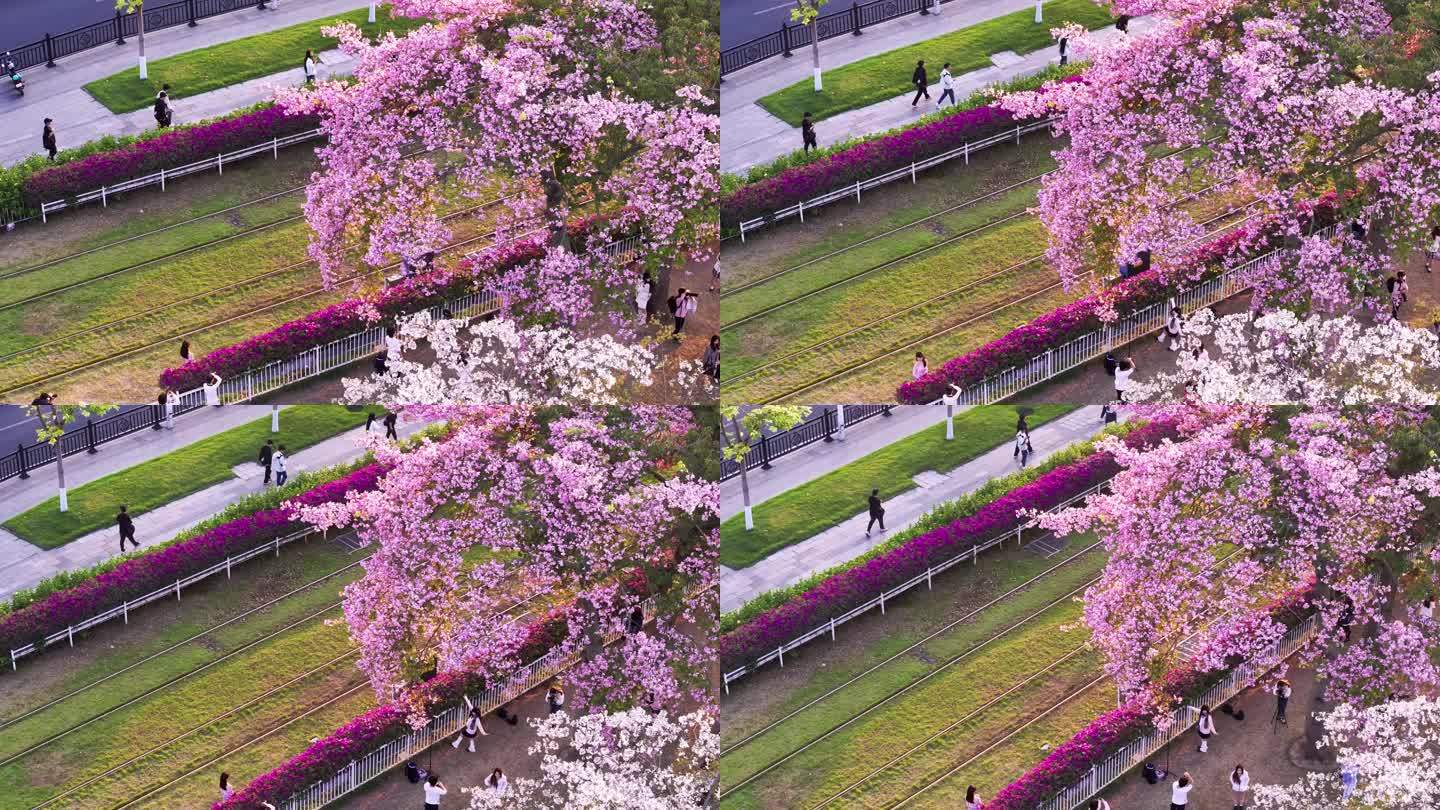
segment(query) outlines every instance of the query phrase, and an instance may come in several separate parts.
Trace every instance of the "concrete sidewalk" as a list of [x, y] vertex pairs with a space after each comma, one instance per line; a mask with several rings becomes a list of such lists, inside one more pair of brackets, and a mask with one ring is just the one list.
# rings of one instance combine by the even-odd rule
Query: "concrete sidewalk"
[[[78, 471], [67, 466], [67, 481], [72, 488], [103, 476], [155, 458], [206, 437], [268, 415], [270, 406], [228, 405], [204, 420], [191, 414], [192, 426], [177, 418], [175, 430], [138, 434], [152, 439], [131, 444], [122, 439], [113, 446], [118, 452], [107, 454], [108, 447], [95, 456], [75, 456], [66, 462], [83, 460]], [[118, 553], [118, 530], [112, 524], [54, 549], [40, 549], [0, 528], [0, 599], [62, 571], [92, 565]], [[235, 477], [135, 517], [136, 535], [142, 550], [212, 516], [240, 498], [263, 489], [263, 467], [247, 463], [233, 468]], [[290, 476], [353, 460], [364, 453], [356, 441], [366, 431], [361, 427], [328, 439], [288, 456]], [[1, 519], [7, 519], [56, 495], [54, 466], [47, 466], [22, 484], [15, 496], [7, 489]], [[403, 423], [398, 431], [404, 438], [425, 427], [424, 423]], [[383, 435], [383, 427], [377, 422], [373, 429]], [[280, 417], [283, 431], [286, 415]]]
[[[810, 81], [813, 63], [808, 49], [795, 51], [791, 59], [773, 58], [727, 76], [721, 90], [722, 145], [721, 170], [734, 174], [794, 151], [802, 146], [800, 131], [758, 106], [758, 99], [800, 81]], [[1031, 0], [980, 0], [960, 8], [944, 8], [939, 15], [911, 15], [865, 30], [861, 37], [838, 37], [821, 43], [821, 70], [832, 69], [880, 53], [920, 42], [994, 18], [1033, 7]], [[936, 110], [940, 64], [926, 64], [935, 82], [930, 88], [932, 99], [912, 108], [913, 90], [885, 101], [823, 119], [816, 124], [817, 139], [822, 147], [853, 137], [906, 125]], [[1058, 49], [1050, 46], [1022, 56], [1009, 50], [991, 55], [992, 66], [955, 76], [956, 99], [963, 99], [987, 85], [1032, 74], [1059, 62]], [[1138, 18], [1130, 23], [1130, 34], [1140, 34], [1154, 25], [1153, 18]], [[1091, 35], [1107, 39], [1125, 36], [1111, 26]]]
[[[721, 567], [721, 611], [732, 611], [765, 591], [784, 587], [815, 573], [857, 557], [915, 522], [934, 507], [973, 491], [990, 480], [1020, 470], [1012, 442], [1007, 442], [949, 472], [927, 471], [915, 477], [917, 487], [885, 502], [887, 530], [864, 534], [869, 518], [863, 502], [864, 492], [856, 493], [857, 513], [847, 520], [804, 541], [781, 550], [742, 570]], [[1087, 439], [1104, 427], [1095, 408], [1083, 407], [1030, 431], [1035, 452], [1029, 462], [1032, 466], [1077, 441]], [[929, 420], [919, 428], [933, 430], [937, 441], [943, 441], [943, 428], [936, 423], [943, 420], [943, 406], [908, 406], [912, 409], [934, 412], [942, 418]], [[841, 464], [833, 463], [823, 471], [833, 470]], [[902, 424], [891, 430], [898, 433]]]
[[[55, 69], [41, 66], [25, 69], [26, 93], [22, 98], [7, 89], [0, 98], [0, 164], [9, 165], [41, 151], [40, 140], [44, 117], [54, 118], [58, 143], [63, 150], [106, 135], [134, 135], [155, 125], [149, 108], [122, 115], [112, 113], [82, 89], [84, 84], [126, 70], [138, 70], [138, 49], [134, 39], [127, 39], [125, 46], [100, 46], [57, 61]], [[282, 0], [266, 10], [246, 9], [201, 20], [196, 27], [178, 26], [151, 33], [146, 38], [147, 60], [152, 64], [160, 58], [368, 6], [360, 0]], [[304, 79], [300, 65], [304, 53], [297, 53], [294, 70], [173, 101], [177, 125], [218, 115], [268, 99], [276, 85], [298, 84]], [[346, 58], [337, 51], [325, 51], [321, 56], [320, 77], [325, 78], [345, 67]]]

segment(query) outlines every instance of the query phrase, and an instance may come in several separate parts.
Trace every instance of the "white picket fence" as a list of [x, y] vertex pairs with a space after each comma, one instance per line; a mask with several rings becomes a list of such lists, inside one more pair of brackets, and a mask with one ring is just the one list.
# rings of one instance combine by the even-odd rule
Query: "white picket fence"
[[[464, 723], [469, 710], [462, 704], [456, 704], [435, 715], [426, 726], [388, 743], [349, 764], [333, 775], [292, 796], [279, 805], [279, 810], [309, 810], [322, 807], [341, 798], [442, 740], [457, 733]], [[562, 650], [556, 649], [513, 671], [500, 682], [471, 699], [484, 716], [578, 663], [581, 657], [579, 653], [561, 655]], [[640, 605], [647, 623], [654, 615], [655, 598], [651, 597]], [[608, 644], [620, 638], [621, 633], [612, 633], [604, 640]]]
[[233, 566], [272, 552], [277, 558], [281, 547], [320, 533], [307, 529], [275, 539], [261, 546], [231, 557], [206, 569], [178, 579], [172, 583], [131, 600], [123, 601], [121, 605], [102, 612], [45, 637], [43, 645], [31, 644], [10, 651], [12, 671], [18, 669], [18, 659], [64, 640], [73, 648], [76, 634], [120, 617], [127, 626], [129, 611], [147, 604], [172, 597], [178, 601], [184, 588], [190, 587], [210, 577], [223, 573], [229, 580]]
[[[1171, 306], [1179, 306], [1185, 315], [1220, 302], [1248, 289], [1244, 277], [1282, 259], [1278, 250], [1255, 258], [1176, 294], [1167, 301], [1154, 303], [1101, 328], [1084, 334], [1062, 345], [1044, 352], [1022, 365], [1012, 367], [962, 389], [956, 405], [966, 408], [995, 403], [1029, 388], [1046, 382], [1079, 366], [1102, 356], [1113, 347], [1123, 345], [1158, 331], [1165, 325]], [[1338, 226], [1332, 225], [1315, 231], [1316, 235], [1331, 236]]]
[[[1072, 810], [1081, 806], [1131, 769], [1143, 763], [1145, 759], [1190, 729], [1198, 721], [1198, 709], [1187, 706], [1175, 710], [1164, 730], [1156, 729], [1132, 741], [1097, 764], [1079, 781], [1064, 789], [1061, 793], [1038, 806], [1037, 810]], [[1260, 677], [1312, 639], [1316, 631], [1316, 617], [1312, 615], [1293, 628], [1265, 654], [1250, 660], [1229, 671], [1223, 680], [1195, 699], [1193, 705], [1220, 706], [1245, 689], [1257, 683]]]
[[[907, 581], [881, 592], [874, 598], [811, 629], [747, 664], [723, 674], [723, 685], [728, 695], [730, 684], [774, 660], [783, 668], [785, 653], [796, 649], [813, 640], [828, 634], [833, 643], [836, 639], [836, 628], [875, 608], [885, 614], [885, 604], [906, 591], [924, 584], [928, 590], [933, 590], [933, 577], [965, 561], [978, 565], [978, 554], [1000, 546], [1013, 538], [1017, 545], [1021, 544], [1023, 532], [1036, 527], [1039, 517], [1017, 524], [1015, 528], [978, 543], [967, 550], [931, 567]], [[1046, 514], [1053, 514], [1097, 493], [1109, 485], [1111, 479], [1107, 479], [1047, 510]]]
[[[287, 358], [275, 361], [222, 380], [219, 390], [220, 402], [227, 404], [243, 403], [258, 397], [372, 357], [384, 348], [385, 329], [377, 325], [345, 336]], [[444, 302], [426, 309], [432, 318], [441, 318], [447, 309], [454, 318], [470, 319], [487, 317], [499, 311], [499, 295], [492, 290], [482, 289]], [[640, 236], [631, 236], [600, 248], [610, 257], [621, 257], [638, 253], [642, 243]], [[203, 397], [202, 389], [193, 389], [182, 394], [182, 398]]]
[[319, 137], [323, 134], [319, 128], [282, 137], [272, 138], [271, 142], [258, 144], [228, 153], [217, 153], [215, 157], [129, 179], [111, 186], [106, 186], [76, 195], [74, 198], [43, 202], [40, 207], [42, 222], [48, 222], [48, 214], [98, 201], [108, 208], [108, 198], [113, 195], [156, 185], [165, 191], [167, 181], [193, 174], [214, 170], [223, 175], [223, 166], [258, 155], [268, 153], [277, 158], [280, 149]]
[[1053, 119], [1043, 120], [1025, 124], [973, 143], [967, 142], [960, 147], [855, 183], [775, 211], [767, 215], [739, 222], [740, 237], [743, 242], [747, 233], [791, 217], [798, 217], [803, 224], [806, 212], [839, 201], [852, 199], [859, 204], [863, 192], [886, 184], [908, 178], [915, 184], [919, 172], [952, 160], [963, 160], [967, 166], [971, 154], [1002, 143], [1014, 142], [1019, 145], [1022, 135], [1050, 129]]

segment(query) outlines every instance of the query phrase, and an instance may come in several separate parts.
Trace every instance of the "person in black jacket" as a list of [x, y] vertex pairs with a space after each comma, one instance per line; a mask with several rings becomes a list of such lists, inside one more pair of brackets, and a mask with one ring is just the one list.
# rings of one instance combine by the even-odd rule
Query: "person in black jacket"
[[815, 130], [811, 112], [807, 111], [803, 113], [801, 124], [803, 147], [806, 154], [813, 148], [818, 149], [818, 141]]
[[398, 434], [396, 428], [398, 416], [393, 411], [386, 414], [383, 422], [386, 430], [386, 439], [398, 441]]
[[257, 461], [264, 467], [264, 477], [262, 485], [269, 485], [272, 473], [272, 464], [274, 453], [274, 441], [272, 439], [268, 441], [260, 448]]
[[54, 120], [50, 118], [45, 118], [42, 136], [42, 143], [43, 147], [48, 153], [48, 159], [53, 161], [56, 157], [58, 149], [56, 135], [52, 125]]
[[125, 550], [125, 544], [127, 540], [138, 550], [140, 544], [135, 539], [135, 531], [133, 521], [131, 517], [128, 513], [126, 505], [121, 505], [120, 510], [116, 517], [116, 522], [119, 527], [120, 537], [120, 550], [123, 554]]
[[869, 507], [869, 515], [870, 519], [865, 533], [868, 538], [871, 528], [878, 522], [882, 532], [886, 530], [883, 520], [885, 510], [878, 495], [879, 490], [876, 487], [872, 492], [868, 499]]
[[919, 60], [912, 76], [912, 83], [916, 88], [916, 94], [912, 102], [912, 107], [917, 106], [919, 101], [922, 96], [929, 101], [928, 84], [928, 78], [923, 60]]

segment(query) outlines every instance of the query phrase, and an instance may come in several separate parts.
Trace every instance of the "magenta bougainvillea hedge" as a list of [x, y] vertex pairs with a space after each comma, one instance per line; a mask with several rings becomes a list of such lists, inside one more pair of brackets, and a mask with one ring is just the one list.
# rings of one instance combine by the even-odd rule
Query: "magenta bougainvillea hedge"
[[[418, 312], [472, 291], [478, 283], [501, 274], [509, 268], [542, 258], [545, 250], [543, 236], [515, 241], [487, 251], [476, 259], [462, 261], [456, 266], [417, 276], [364, 297], [349, 299], [313, 312], [263, 333], [219, 349], [162, 372], [159, 379], [160, 387], [168, 390], [185, 391], [199, 388], [213, 372], [224, 378], [279, 360], [291, 358], [303, 352], [373, 326], [367, 316], [373, 308], [385, 319]], [[585, 249], [586, 237], [598, 222], [594, 216], [569, 223], [572, 244], [577, 251]]]
[[[1050, 350], [1102, 327], [1100, 296], [1090, 295], [1051, 311], [966, 354], [948, 360], [918, 380], [908, 380], [899, 386], [896, 396], [901, 403], [916, 404], [937, 400], [952, 383], [963, 388], [1010, 368], [1022, 366]], [[1191, 257], [1196, 269], [1187, 276], [1196, 281], [1216, 274], [1242, 251], [1248, 258], [1273, 249], [1280, 237], [1277, 229], [1256, 226], [1237, 229], [1209, 241], [1195, 250]], [[1125, 280], [1105, 291], [1106, 300], [1122, 318], [1152, 304], [1163, 301], [1175, 293], [1175, 288], [1159, 281], [1154, 269]], [[1330, 195], [1318, 201], [1311, 222], [1319, 226], [1329, 225], [1335, 216], [1334, 196]]]
[[[1131, 703], [1099, 716], [1014, 782], [997, 792], [985, 806], [986, 810], [1032, 810], [1086, 776], [1092, 768], [1152, 727], [1151, 717]], [[1170, 671], [1164, 678], [1164, 691], [1168, 694], [1190, 698], [1197, 696], [1218, 680], [1215, 673], [1202, 672], [1187, 666]], [[1281, 595], [1268, 608], [1288, 624], [1298, 621], [1313, 586], [1306, 586]]]
[[215, 157], [219, 154], [253, 146], [269, 140], [317, 128], [317, 116], [287, 114], [277, 104], [204, 123], [176, 128], [166, 133], [35, 172], [26, 179], [22, 191], [25, 201], [36, 208], [42, 203], [68, 198], [137, 177]]
[[[10, 650], [25, 646], [129, 600], [151, 592], [218, 563], [231, 556], [259, 547], [303, 527], [288, 508], [267, 509], [221, 524], [194, 537], [126, 561], [110, 571], [50, 595], [26, 607], [0, 618], [0, 649], [7, 658]], [[379, 464], [371, 464], [297, 495], [292, 502], [307, 505], [341, 501], [347, 491], [374, 489], [385, 470]]]
[[[833, 618], [926, 571], [930, 567], [962, 553], [976, 545], [1015, 528], [1020, 513], [1030, 509], [1047, 510], [1115, 475], [1120, 468], [1110, 453], [1097, 452], [1078, 461], [1054, 469], [1031, 482], [1014, 489], [967, 516], [917, 536], [907, 542], [856, 567], [832, 575], [805, 592], [749, 620], [720, 637], [720, 655], [725, 672], [745, 664]], [[1144, 446], [1178, 435], [1172, 422], [1158, 420], [1128, 433], [1124, 440], [1131, 448]]]
[[[759, 182], [745, 184], [721, 199], [721, 227], [733, 231], [741, 222], [768, 215], [777, 210], [857, 182], [958, 148], [1017, 126], [1013, 115], [995, 103], [946, 116], [928, 124], [917, 126], [859, 144], [816, 161], [791, 168]], [[1063, 82], [1082, 81], [1080, 74], [1059, 79]]]

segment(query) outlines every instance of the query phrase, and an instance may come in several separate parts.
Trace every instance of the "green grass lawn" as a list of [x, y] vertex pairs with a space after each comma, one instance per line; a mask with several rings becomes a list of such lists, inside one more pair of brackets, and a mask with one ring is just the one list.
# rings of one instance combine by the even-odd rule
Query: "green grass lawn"
[[1045, 3], [1044, 23], [1035, 24], [1033, 8], [1015, 12], [924, 41], [866, 58], [823, 72], [823, 91], [816, 93], [809, 78], [759, 99], [759, 105], [796, 128], [807, 109], [816, 121], [915, 90], [909, 81], [918, 60], [924, 59], [931, 83], [938, 82], [942, 65], [948, 61], [955, 76], [991, 65], [990, 55], [1006, 50], [1024, 54], [1052, 45], [1050, 29], [1072, 21], [1094, 30], [1114, 22], [1109, 12], [1089, 0], [1051, 0]]
[[[126, 504], [135, 516], [233, 477], [232, 466], [254, 462], [260, 446], [270, 437], [293, 453], [365, 422], [366, 412], [337, 405], [297, 405], [281, 412], [281, 432], [272, 435], [268, 416], [192, 444], [165, 455], [79, 486], [69, 492], [69, 512], [59, 512], [57, 496], [7, 521], [4, 526], [19, 537], [41, 548], [55, 548], [98, 529], [113, 526], [119, 504]], [[164, 538], [144, 538], [143, 543]]]
[[[937, 424], [757, 505], [754, 509], [755, 529], [746, 533], [741, 514], [721, 523], [721, 562], [732, 568], [744, 568], [785, 547], [798, 543], [863, 511], [870, 490], [878, 487], [884, 500], [916, 487], [913, 476], [927, 470], [946, 472], [1014, 438], [1016, 410], [1013, 406], [992, 405], [972, 409], [955, 417], [955, 441], [945, 441], [943, 423]], [[1034, 405], [1028, 421], [1032, 429], [1080, 407], [1069, 403]]]
[[134, 68], [85, 84], [84, 89], [114, 113], [126, 113], [151, 106], [162, 84], [170, 83], [172, 99], [184, 98], [302, 66], [305, 49], [317, 52], [336, 47], [336, 40], [321, 33], [321, 29], [339, 22], [355, 22], [369, 38], [390, 31], [402, 35], [426, 23], [422, 20], [391, 16], [389, 6], [377, 10], [377, 23], [367, 23], [368, 10], [362, 9], [167, 57], [148, 63], [148, 80], [141, 80]]

